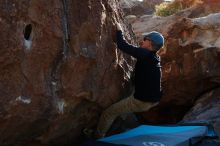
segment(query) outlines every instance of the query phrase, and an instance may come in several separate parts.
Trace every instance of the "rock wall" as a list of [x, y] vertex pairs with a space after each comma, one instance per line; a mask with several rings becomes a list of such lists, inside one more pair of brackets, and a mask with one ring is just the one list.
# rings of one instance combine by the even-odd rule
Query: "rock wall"
[[[188, 122], [189, 123], [208, 123], [212, 124], [214, 128], [217, 135], [220, 135], [220, 97], [219, 98], [220, 93], [220, 89], [218, 88], [216, 89], [211, 91], [206, 93], [207, 94], [202, 95], [200, 99], [196, 102], [194, 107], [186, 114], [181, 122], [184, 123]], [[220, 138], [217, 139], [220, 140]]]
[[[126, 95], [125, 91], [130, 74], [133, 68], [134, 61], [117, 50], [114, 42], [115, 38], [115, 22], [120, 21], [122, 23], [122, 13], [118, 6], [117, 1], [87, 0], [46, 0], [2, 0], [0, 3], [0, 63], [0, 145], [78, 145], [83, 140], [82, 133], [82, 128], [93, 128], [96, 124], [101, 110], [120, 99], [118, 98]], [[132, 42], [131, 37], [127, 31], [126, 36]]]

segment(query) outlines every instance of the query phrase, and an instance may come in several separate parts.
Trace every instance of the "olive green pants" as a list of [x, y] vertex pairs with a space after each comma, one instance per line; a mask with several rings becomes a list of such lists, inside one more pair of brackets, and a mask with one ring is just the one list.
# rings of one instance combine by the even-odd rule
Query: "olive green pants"
[[97, 127], [96, 136], [98, 138], [104, 137], [105, 135], [108, 131], [115, 119], [119, 116], [123, 114], [135, 112], [139, 112], [146, 111], [153, 107], [154, 106], [155, 106], [159, 103], [144, 102], [136, 99], [132, 96], [129, 97], [124, 99], [114, 104], [109, 107], [104, 111], [103, 112], [101, 116]]

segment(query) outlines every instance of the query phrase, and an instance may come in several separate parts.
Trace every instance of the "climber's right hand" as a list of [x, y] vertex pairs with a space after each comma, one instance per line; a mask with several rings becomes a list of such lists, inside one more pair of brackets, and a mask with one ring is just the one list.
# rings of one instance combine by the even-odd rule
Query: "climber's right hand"
[[122, 32], [122, 27], [120, 23], [117, 22], [116, 24], [117, 28], [117, 30], [121, 30]]

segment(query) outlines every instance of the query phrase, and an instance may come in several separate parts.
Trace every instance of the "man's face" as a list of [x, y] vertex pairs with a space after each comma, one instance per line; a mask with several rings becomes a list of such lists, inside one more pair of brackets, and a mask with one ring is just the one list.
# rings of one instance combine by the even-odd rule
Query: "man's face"
[[140, 47], [143, 48], [144, 48], [150, 51], [153, 51], [152, 45], [150, 40], [146, 38], [145, 37], [141, 43], [140, 42]]

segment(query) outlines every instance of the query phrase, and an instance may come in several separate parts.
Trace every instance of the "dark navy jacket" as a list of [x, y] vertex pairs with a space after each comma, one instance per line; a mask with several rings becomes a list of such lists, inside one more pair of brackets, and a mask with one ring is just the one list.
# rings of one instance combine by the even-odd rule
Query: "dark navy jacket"
[[128, 54], [136, 58], [137, 60], [135, 67], [135, 79], [134, 77], [135, 89], [134, 98], [135, 98], [142, 101], [153, 102], [158, 102], [160, 99], [162, 95], [161, 82], [161, 71], [160, 60], [160, 56], [156, 54], [156, 52], [149, 51], [146, 49], [139, 47], [134, 46], [128, 43], [125, 39], [122, 33], [122, 31], [117, 31], [117, 45], [119, 49]]

